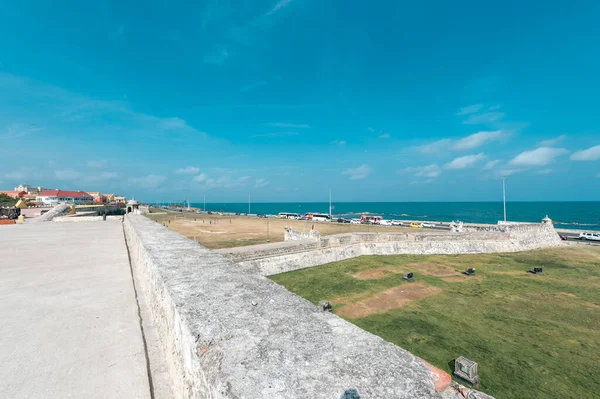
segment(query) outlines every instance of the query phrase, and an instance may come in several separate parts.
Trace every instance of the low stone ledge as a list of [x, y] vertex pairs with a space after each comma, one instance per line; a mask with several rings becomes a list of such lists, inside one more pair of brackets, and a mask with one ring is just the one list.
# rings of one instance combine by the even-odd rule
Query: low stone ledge
[[176, 398], [340, 398], [348, 389], [356, 389], [362, 398], [460, 398], [460, 394], [453, 391], [436, 392], [436, 384], [428, 368], [414, 355], [327, 312], [320, 312], [317, 307], [264, 277], [239, 267], [223, 257], [140, 215], [129, 215], [125, 217], [124, 227], [132, 264], [140, 281], [135, 282], [147, 295], [165, 352]]

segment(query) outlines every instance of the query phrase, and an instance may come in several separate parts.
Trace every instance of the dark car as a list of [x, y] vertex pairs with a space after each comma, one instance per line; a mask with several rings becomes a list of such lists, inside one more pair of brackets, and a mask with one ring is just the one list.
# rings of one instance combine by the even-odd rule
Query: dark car
[[338, 218], [337, 221], [339, 223], [351, 223], [351, 220], [349, 219], [342, 218]]
[[262, 218], [267, 218], [267, 216], [263, 214], [257, 214], [257, 217]]
[[564, 240], [565, 241], [569, 239], [565, 236], [563, 235], [560, 235], [561, 240]]

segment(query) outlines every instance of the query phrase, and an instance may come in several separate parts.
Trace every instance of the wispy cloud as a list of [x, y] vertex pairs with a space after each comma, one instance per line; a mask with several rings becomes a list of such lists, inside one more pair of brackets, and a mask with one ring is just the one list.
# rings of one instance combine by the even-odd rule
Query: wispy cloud
[[544, 166], [554, 162], [555, 158], [568, 153], [567, 149], [561, 148], [540, 147], [534, 150], [522, 152], [509, 162], [511, 165], [526, 166]]
[[376, 132], [375, 131], [373, 128], [369, 127], [368, 126], [367, 130], [372, 133]]
[[340, 174], [345, 175], [349, 175], [351, 180], [360, 180], [365, 178], [368, 177], [372, 170], [367, 164], [364, 164], [360, 166], [360, 167], [352, 169], [353, 168], [347, 169]]
[[203, 173], [201, 174], [193, 177], [195, 178], [191, 179], [195, 182], [200, 183], [205, 182], [208, 178], [209, 177], [205, 174]]
[[332, 141], [332, 144], [337, 145], [343, 146], [347, 144], [348, 143], [344, 140], [336, 140]]
[[445, 168], [450, 169], [463, 169], [474, 166], [478, 162], [486, 158], [484, 153], [480, 153], [473, 155], [469, 155], [456, 158], [447, 164], [446, 163]]
[[311, 127], [310, 125], [306, 124], [283, 123], [278, 122], [274, 122], [272, 123], [268, 123], [265, 125], [269, 126], [283, 128], [290, 128], [307, 129]]
[[166, 180], [166, 177], [162, 175], [153, 174], [149, 174], [141, 177], [130, 178], [128, 182], [132, 185], [143, 188], [150, 189], [156, 188], [163, 184]]
[[392, 136], [388, 133], [384, 133], [378, 136], [380, 137], [378, 138], [383, 139], [387, 139], [391, 137]]
[[596, 145], [587, 149], [578, 151], [572, 154], [570, 159], [576, 161], [594, 161], [600, 159], [600, 145]]
[[463, 121], [463, 124], [480, 124], [484, 125], [489, 124], [500, 121], [504, 116], [504, 112], [485, 112], [487, 113], [475, 114], [470, 115], [467, 119]]
[[41, 126], [35, 125], [30, 125], [22, 123], [11, 123], [4, 131], [0, 130], [0, 139], [4, 140], [7, 139], [19, 139], [27, 137], [33, 134], [44, 130]]
[[87, 167], [90, 168], [97, 168], [95, 169], [103, 168], [107, 165], [107, 161], [105, 160], [91, 160], [87, 162]]
[[196, 174], [201, 170], [197, 167], [191, 166], [186, 166], [188, 167], [178, 169], [173, 172], [176, 174]]
[[273, 14], [291, 3], [294, 0], [280, 0], [276, 5], [265, 14], [265, 16], [268, 16]]
[[543, 170], [539, 170], [534, 173], [536, 174], [543, 175], [552, 173], [552, 169], [541, 169]]
[[473, 134], [457, 141], [452, 145], [452, 149], [457, 150], [470, 150], [479, 147], [488, 143], [492, 141], [498, 140], [507, 136], [507, 133], [501, 130], [496, 131], [484, 131]]
[[455, 115], [459, 116], [466, 115], [478, 112], [483, 108], [483, 104], [476, 104], [468, 106], [467, 106], [460, 109], [460, 111]]
[[447, 149], [452, 141], [449, 139], [441, 139], [443, 140], [434, 141], [434, 142], [419, 146], [415, 148], [420, 152], [424, 154], [433, 154], [441, 151]]
[[563, 141], [566, 137], [564, 134], [554, 138], [541, 141], [538, 144], [539, 147], [552, 147], [558, 144]]
[[240, 92], [244, 93], [255, 89], [265, 85], [267, 84], [267, 82], [262, 80], [258, 80], [260, 81], [257, 81], [242, 87], [241, 89], [240, 87]]
[[513, 169], [502, 169], [498, 171], [497, 176], [500, 177], [508, 177], [512, 175], [517, 174], [521, 172], [521, 169], [515, 168]]
[[425, 177], [434, 178], [438, 176], [441, 172], [441, 168], [436, 164], [430, 164], [430, 165], [414, 167], [409, 167], [401, 170], [399, 173], [404, 173], [411, 174], [418, 177]]
[[255, 184], [254, 186], [255, 188], [259, 188], [267, 186], [269, 183], [266, 179], [262, 178], [260, 178], [255, 180]]
[[494, 169], [494, 167], [498, 165], [501, 161], [499, 160], [491, 160], [486, 163], [483, 169], [485, 170], [489, 170]]
[[287, 137], [296, 136], [300, 134], [297, 132], [270, 132], [272, 133], [268, 133], [252, 135], [251, 137], [256, 138], [270, 138]]

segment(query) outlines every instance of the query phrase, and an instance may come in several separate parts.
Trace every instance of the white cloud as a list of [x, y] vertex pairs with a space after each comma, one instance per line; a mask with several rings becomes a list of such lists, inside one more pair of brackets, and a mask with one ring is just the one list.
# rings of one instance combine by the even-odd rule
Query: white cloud
[[498, 160], [491, 160], [486, 163], [483, 169], [486, 170], [490, 170], [492, 169], [502, 161]]
[[521, 169], [516, 169], [503, 169], [498, 171], [498, 176], [501, 177], [508, 177], [510, 176], [521, 172]]
[[302, 124], [284, 123], [268, 123], [267, 126], [277, 127], [284, 128], [293, 128], [306, 129], [310, 128], [310, 125], [306, 124]]
[[461, 157], [456, 158], [449, 163], [444, 166], [448, 169], [464, 169], [472, 166], [476, 163], [484, 159], [485, 157], [484, 153], [480, 153], [475, 155], [469, 155]]
[[54, 173], [57, 180], [73, 180], [77, 179], [81, 177], [81, 173], [73, 170], [71, 169], [67, 169], [63, 170], [56, 170]]
[[338, 145], [342, 146], [347, 144], [348, 143], [344, 140], [334, 140], [331, 144]]
[[475, 113], [479, 111], [483, 108], [483, 104], [475, 104], [473, 105], [461, 108], [459, 112], [455, 115], [460, 116]]
[[149, 174], [141, 177], [133, 178], [129, 179], [130, 184], [143, 188], [156, 188], [162, 184], [166, 180], [165, 176], [153, 174]]
[[351, 168], [346, 170], [342, 172], [342, 175], [349, 175], [351, 180], [360, 180], [365, 178], [369, 175], [372, 170], [368, 165], [364, 164], [359, 167], [354, 169]]
[[388, 133], [384, 133], [380, 135], [379, 138], [384, 139], [390, 138], [392, 136]]
[[254, 187], [258, 188], [267, 186], [269, 183], [266, 179], [262, 178], [260, 178], [255, 180], [255, 185]]
[[426, 154], [431, 154], [439, 152], [443, 150], [447, 149], [451, 142], [451, 140], [449, 139], [443, 139], [434, 142], [416, 147], [419, 152]]
[[553, 162], [555, 158], [561, 155], [567, 154], [569, 152], [565, 149], [561, 148], [540, 147], [534, 150], [522, 152], [509, 162], [511, 165], [526, 166], [542, 166], [547, 165]]
[[506, 136], [506, 132], [499, 130], [497, 131], [482, 131], [471, 135], [461, 139], [457, 141], [452, 145], [452, 149], [457, 150], [470, 150], [479, 147], [488, 143], [502, 138]]
[[556, 145], [562, 141], [567, 137], [563, 134], [555, 138], [544, 140], [539, 142], [538, 145], [540, 147], [551, 147]]
[[441, 168], [436, 164], [431, 164], [426, 166], [410, 167], [404, 169], [399, 172], [402, 173], [409, 173], [419, 177], [425, 177], [434, 178], [438, 176], [441, 172]]
[[544, 170], [539, 170], [534, 173], [537, 174], [542, 175], [546, 174], [550, 174], [552, 171], [552, 169], [542, 169]]
[[576, 161], [592, 161], [600, 159], [600, 145], [596, 145], [596, 146], [583, 150], [573, 153], [570, 159]]
[[196, 174], [201, 170], [197, 167], [191, 166], [186, 166], [188, 167], [178, 169], [173, 172], [176, 174]]
[[504, 116], [504, 112], [485, 112], [487, 113], [475, 114], [470, 115], [467, 119], [463, 121], [463, 124], [489, 124], [501, 120]]
[[374, 133], [375, 130], [373, 128], [369, 127], [368, 126], [367, 130], [372, 133]]
[[293, 1], [291, 0], [280, 0], [272, 9], [265, 14], [265, 16], [268, 16], [274, 13], [288, 5]]
[[203, 172], [202, 174], [195, 176], [192, 180], [195, 182], [201, 183], [207, 180], [208, 178], [209, 177], [205, 174]]

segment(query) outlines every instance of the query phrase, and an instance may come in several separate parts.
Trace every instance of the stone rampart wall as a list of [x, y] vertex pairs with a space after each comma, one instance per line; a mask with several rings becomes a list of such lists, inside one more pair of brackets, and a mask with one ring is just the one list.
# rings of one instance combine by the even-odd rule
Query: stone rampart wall
[[560, 238], [551, 225], [530, 224], [526, 225], [500, 226], [490, 225], [480, 229], [459, 233], [442, 232], [438, 233], [351, 233], [322, 237], [318, 249], [294, 247], [289, 247], [286, 254], [281, 248], [271, 251], [264, 244], [258, 252], [252, 247], [237, 248], [234, 257], [227, 248], [218, 251], [246, 268], [265, 276], [311, 267], [364, 255], [431, 254], [462, 254], [514, 252], [562, 245]]
[[126, 215], [124, 228], [132, 264], [136, 275], [136, 286], [146, 294], [165, 352], [176, 398], [340, 398], [346, 390], [356, 389], [362, 398], [432, 398], [447, 399], [462, 398], [454, 385], [435, 383], [433, 374], [423, 361], [406, 351], [345, 321], [331, 313], [319, 311], [317, 307], [264, 277], [232, 263], [224, 257], [140, 215]]

